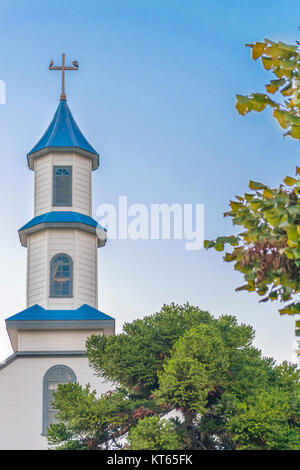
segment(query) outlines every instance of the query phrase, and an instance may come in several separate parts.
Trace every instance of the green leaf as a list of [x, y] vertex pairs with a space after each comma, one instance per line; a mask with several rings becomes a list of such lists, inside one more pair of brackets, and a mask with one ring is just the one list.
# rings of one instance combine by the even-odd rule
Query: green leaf
[[271, 80], [269, 84], [266, 85], [266, 88], [268, 92], [272, 94], [276, 92], [279, 88], [285, 84], [285, 80], [282, 78], [283, 79], [279, 79]]
[[281, 127], [281, 128], [286, 129], [289, 125], [290, 124], [289, 113], [286, 111], [276, 109], [273, 110], [273, 115], [278, 122]]
[[262, 63], [266, 71], [267, 70], [271, 70], [275, 65], [276, 63], [277, 62], [268, 57], [262, 57]]
[[224, 242], [220, 241], [218, 242], [216, 242], [214, 246], [215, 250], [218, 251], [223, 251], [224, 249]]
[[215, 244], [215, 242], [214, 241], [206, 240], [204, 242], [204, 248], [207, 249], [208, 249], [214, 246]]
[[236, 106], [235, 106], [239, 114], [244, 115], [251, 111], [252, 109], [251, 99], [246, 96], [238, 95], [236, 95]]
[[294, 178], [287, 176], [286, 176], [284, 180], [284, 183], [289, 186], [292, 186], [297, 183], [297, 180]]
[[252, 59], [255, 60], [259, 58], [263, 53], [266, 46], [266, 43], [256, 42], [253, 44], [246, 44], [247, 47], [251, 47], [252, 49]]
[[269, 189], [267, 186], [261, 183], [250, 180], [249, 183], [249, 188], [254, 190]]
[[291, 136], [292, 137], [296, 139], [300, 139], [300, 126], [296, 126], [294, 124], [291, 128], [290, 134]]
[[294, 254], [292, 248], [285, 248], [284, 251], [285, 255], [290, 259], [294, 259]]

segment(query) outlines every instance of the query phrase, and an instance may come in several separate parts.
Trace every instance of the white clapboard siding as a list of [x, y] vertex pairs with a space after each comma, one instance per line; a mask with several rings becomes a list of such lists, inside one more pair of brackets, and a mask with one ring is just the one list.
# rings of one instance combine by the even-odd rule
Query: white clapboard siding
[[95, 307], [98, 303], [97, 294], [97, 240], [95, 235], [79, 231], [78, 232], [77, 256], [76, 256], [78, 267], [78, 274], [76, 280], [76, 286], [79, 305], [86, 303]]
[[[92, 175], [92, 164], [91, 159], [82, 156], [76, 153], [49, 153], [35, 159], [34, 169], [35, 171], [35, 216], [37, 216], [52, 211], [72, 211], [91, 216], [92, 210]], [[72, 165], [72, 206], [52, 206], [53, 166], [57, 165]]]
[[51, 155], [47, 154], [35, 160], [34, 166], [35, 174], [35, 201], [34, 208], [35, 216], [48, 212], [51, 204], [52, 192], [51, 171], [52, 167], [51, 160]]
[[47, 281], [46, 276], [48, 260], [47, 257], [47, 232], [45, 231], [32, 234], [28, 237], [27, 250], [28, 261], [27, 268], [27, 307], [37, 304], [45, 306], [47, 287]]
[[75, 330], [54, 330], [46, 331], [40, 330], [37, 335], [37, 331], [23, 330], [18, 331], [18, 351], [76, 351], [85, 350], [86, 339], [93, 334], [102, 335], [103, 331]]
[[92, 390], [96, 390], [98, 396], [112, 389], [112, 385], [106, 382], [103, 378], [95, 376], [92, 369], [88, 366], [88, 359], [85, 357], [48, 357], [44, 358], [38, 357], [32, 358], [19, 358], [0, 371], [0, 414], [1, 418], [0, 435], [0, 450], [42, 450], [48, 448], [47, 440], [42, 434], [43, 398], [43, 378], [48, 369], [56, 365], [64, 365], [69, 367], [74, 371], [77, 381], [82, 385], [90, 383]]
[[[86, 303], [91, 306], [97, 308], [98, 301], [97, 294], [97, 238], [95, 234], [88, 233], [77, 229], [47, 229], [40, 232], [34, 233], [28, 236], [28, 252], [27, 303], [27, 307], [38, 304], [47, 309], [75, 309]], [[70, 256], [73, 261], [73, 297], [69, 298], [50, 298], [50, 265], [52, 257], [60, 253], [64, 253]]]

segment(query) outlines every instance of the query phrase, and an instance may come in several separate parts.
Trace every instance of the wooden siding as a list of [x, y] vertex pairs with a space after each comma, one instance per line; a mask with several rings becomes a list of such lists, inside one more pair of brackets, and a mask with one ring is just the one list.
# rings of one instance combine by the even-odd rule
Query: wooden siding
[[18, 332], [18, 351], [62, 351], [67, 350], [74, 351], [85, 350], [86, 339], [93, 334], [102, 335], [102, 331], [90, 330], [64, 330], [36, 331], [24, 330]]
[[56, 365], [64, 365], [70, 367], [74, 372], [79, 383], [83, 385], [89, 383], [91, 384], [91, 389], [96, 391], [98, 395], [106, 392], [113, 387], [103, 379], [94, 375], [92, 370], [89, 366], [87, 358], [83, 357], [55, 357], [42, 358], [38, 357], [36, 358], [19, 358], [0, 371], [0, 414], [1, 418], [0, 431], [0, 450], [43, 450], [48, 448], [47, 441], [45, 437], [41, 435], [42, 429], [43, 403], [43, 378], [48, 369]]
[[[73, 211], [92, 216], [92, 163], [90, 159], [74, 153], [75, 154], [54, 154], [50, 153], [36, 159], [34, 164], [35, 172], [35, 216], [52, 211]], [[52, 206], [53, 176], [53, 166], [58, 165], [72, 165], [72, 206]]]
[[[97, 308], [98, 304], [97, 285], [97, 238], [95, 234], [88, 233], [75, 229], [48, 229], [28, 236], [28, 280], [27, 307], [38, 304], [47, 309], [75, 309], [86, 303], [91, 306]], [[54, 298], [50, 297], [50, 264], [52, 257], [59, 253], [65, 253], [71, 257], [73, 261], [73, 297], [69, 298]]]

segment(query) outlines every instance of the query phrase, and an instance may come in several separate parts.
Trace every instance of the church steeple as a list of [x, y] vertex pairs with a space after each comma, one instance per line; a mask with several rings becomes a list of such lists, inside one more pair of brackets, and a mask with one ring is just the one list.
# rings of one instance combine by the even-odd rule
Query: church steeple
[[92, 159], [92, 170], [97, 169], [99, 165], [99, 155], [89, 143], [82, 133], [75, 121], [69, 108], [65, 100], [61, 100], [54, 116], [49, 126], [43, 136], [27, 155], [29, 168], [33, 170], [34, 168], [34, 159], [50, 151], [55, 152], [67, 152], [69, 153], [74, 151]]
[[66, 101], [65, 86], [65, 70], [78, 70], [78, 61], [73, 61], [71, 66], [65, 66], [65, 54], [62, 53], [62, 66], [54, 66], [53, 60], [50, 61], [49, 70], [61, 71], [62, 75], [62, 88], [59, 105], [53, 118], [49, 126], [43, 136], [27, 155], [29, 168], [34, 171], [34, 159], [49, 152], [73, 152], [76, 148], [76, 152], [92, 159], [92, 170], [98, 169], [99, 163], [99, 155], [89, 143], [80, 130], [74, 119]]
[[28, 250], [27, 307], [37, 304], [46, 309], [76, 309], [85, 303], [97, 309], [98, 301], [97, 248], [105, 245], [106, 231], [92, 219], [92, 170], [98, 167], [98, 154], [87, 141], [77, 126], [65, 100], [61, 100], [52, 122], [43, 137], [28, 155], [29, 166], [35, 173], [34, 218], [19, 230], [20, 241]]
[[105, 245], [107, 232], [92, 219], [92, 171], [99, 167], [99, 155], [83, 135], [76, 123], [66, 102], [64, 79], [65, 70], [77, 70], [78, 65], [66, 68], [63, 54], [62, 67], [55, 67], [50, 63], [50, 70], [62, 70], [62, 92], [61, 99], [55, 114], [47, 130], [39, 141], [27, 155], [29, 168], [35, 172], [34, 217], [19, 230], [20, 242], [28, 251], [27, 308], [37, 304], [45, 309], [73, 310], [87, 304], [94, 308], [98, 306], [97, 248]]

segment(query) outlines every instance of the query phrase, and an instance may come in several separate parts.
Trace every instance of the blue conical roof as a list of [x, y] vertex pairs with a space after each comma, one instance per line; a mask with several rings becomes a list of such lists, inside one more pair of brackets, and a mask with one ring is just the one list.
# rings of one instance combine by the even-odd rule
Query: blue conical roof
[[75, 149], [80, 149], [93, 155], [98, 157], [98, 154], [95, 150], [89, 143], [84, 136], [77, 125], [65, 100], [61, 100], [54, 116], [48, 128], [43, 136], [31, 151], [29, 152], [28, 157], [43, 150], [53, 148], [58, 149], [62, 148]]

